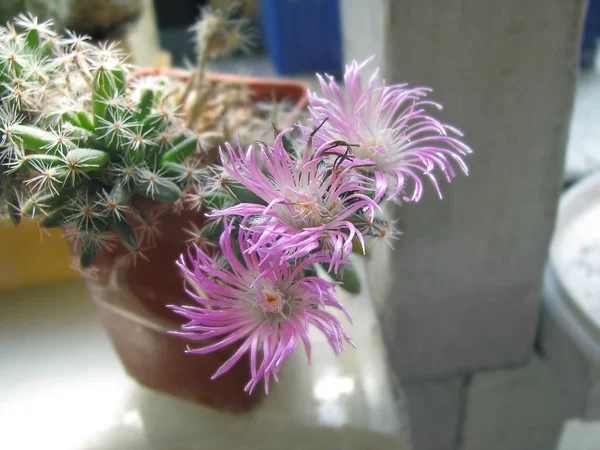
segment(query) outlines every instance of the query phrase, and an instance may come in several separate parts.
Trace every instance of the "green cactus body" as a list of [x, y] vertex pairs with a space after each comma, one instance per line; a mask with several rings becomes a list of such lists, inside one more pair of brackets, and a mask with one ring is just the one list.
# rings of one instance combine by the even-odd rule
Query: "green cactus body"
[[[112, 46], [95, 46], [76, 36], [59, 40], [47, 23], [40, 23], [32, 17], [22, 16], [14, 22], [16, 32], [13, 36], [10, 29], [0, 29], [0, 35], [10, 38], [0, 45], [0, 74], [5, 82], [0, 88], [0, 96], [13, 100], [2, 108], [2, 147], [0, 151], [0, 194], [14, 222], [18, 222], [22, 216], [43, 218], [40, 223], [43, 228], [72, 227], [80, 244], [81, 266], [90, 264], [111, 235], [118, 237], [129, 251], [138, 251], [139, 245], [131, 220], [135, 210], [132, 200], [138, 195], [158, 202], [171, 203], [179, 200], [188, 186], [181, 170], [175, 170], [167, 164], [179, 165], [199, 148], [196, 137], [181, 132], [185, 127], [176, 114], [164, 112], [165, 104], [157, 101], [162, 97], [150, 89], [143, 90], [137, 102], [128, 97], [126, 82], [128, 69], [118, 51]], [[27, 84], [27, 90], [16, 92], [16, 88]], [[19, 190], [14, 188], [22, 178]]]
[[[195, 123], [207, 100], [203, 76], [206, 58], [222, 51], [231, 50], [231, 46], [214, 48], [198, 57], [199, 63], [190, 80], [200, 84], [188, 83], [179, 91], [167, 81], [138, 80], [128, 76], [129, 67], [115, 46], [108, 44], [101, 46], [91, 44], [87, 39], [70, 33], [59, 37], [49, 22], [41, 22], [33, 16], [20, 15], [12, 24], [0, 28], [0, 161], [0, 211], [16, 224], [24, 217], [39, 218], [41, 228], [65, 227], [78, 248], [82, 268], [91, 265], [101, 250], [112, 245], [111, 240], [118, 239], [129, 252], [137, 252], [146, 245], [146, 230], [156, 225], [152, 212], [144, 209], [144, 205], [174, 204], [178, 207], [189, 206], [199, 211], [206, 209], [221, 209], [243, 202], [267, 205], [266, 201], [231, 179], [227, 170], [215, 163], [218, 159], [218, 146], [227, 132], [219, 130], [219, 121], [230, 111], [226, 105], [201, 128]], [[212, 35], [207, 24], [233, 24], [228, 30], [238, 36], [234, 43], [243, 43], [241, 29], [226, 15], [209, 13], [195, 28], [201, 38], [219, 44], [209, 36], [224, 34], [223, 27], [212, 27]], [[62, 21], [68, 0], [14, 1], [16, 8], [27, 7], [34, 11], [44, 6]], [[351, 219], [372, 235], [385, 235], [391, 227], [386, 221], [367, 218], [358, 213]], [[192, 230], [191, 234], [197, 242], [217, 240], [224, 229], [223, 222], [215, 220], [202, 229]], [[359, 292], [360, 281], [354, 270], [349, 266], [336, 277], [350, 293]], [[186, 119], [178, 114], [191, 91], [196, 94]], [[288, 153], [296, 154], [297, 150], [286, 137], [283, 144]], [[120, 0], [102, 0], [102, 4], [117, 4]]]

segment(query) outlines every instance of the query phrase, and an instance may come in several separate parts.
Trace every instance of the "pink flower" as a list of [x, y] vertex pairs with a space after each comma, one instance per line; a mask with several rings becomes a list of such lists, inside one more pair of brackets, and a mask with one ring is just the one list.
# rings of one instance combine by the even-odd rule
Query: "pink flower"
[[359, 65], [356, 61], [346, 67], [344, 78], [346, 90], [345, 96], [333, 77], [326, 75], [328, 83], [318, 75], [324, 97], [309, 93], [310, 110], [314, 123], [328, 120], [314, 138], [317, 145], [333, 140], [340, 139], [357, 145], [351, 149], [356, 158], [350, 163], [360, 165], [360, 172], [370, 175], [377, 186], [377, 201], [387, 193], [389, 199], [395, 199], [405, 188], [413, 190], [402, 197], [405, 201], [419, 201], [423, 190], [423, 178], [428, 177], [441, 197], [436, 171], [440, 171], [449, 182], [455, 175], [454, 162], [466, 175], [469, 171], [462, 157], [472, 152], [469, 148], [455, 136], [463, 136], [460, 131], [433, 118], [425, 111], [430, 106], [441, 110], [441, 105], [425, 99], [430, 89], [421, 87], [409, 88], [404, 84], [387, 86], [378, 78], [378, 68], [364, 88], [360, 72], [370, 59]]
[[245, 223], [250, 224], [254, 231], [262, 235], [248, 251], [267, 251], [274, 254], [282, 254], [298, 258], [320, 249], [326, 249], [331, 255], [329, 268], [336, 272], [341, 265], [345, 263], [352, 250], [352, 240], [356, 235], [364, 247], [362, 234], [348, 218], [360, 211], [372, 217], [377, 206], [367, 194], [373, 191], [369, 178], [343, 167], [338, 163], [326, 163], [333, 144], [325, 142], [314, 154], [310, 142], [298, 161], [291, 157], [284, 147], [283, 138], [290, 128], [277, 135], [273, 148], [261, 143], [261, 151], [258, 158], [251, 145], [245, 153], [239, 145], [237, 150], [227, 143], [221, 153], [222, 164], [230, 176], [263, 200], [267, 205], [244, 203], [212, 213], [221, 216], [237, 215], [246, 217]]
[[[234, 355], [213, 374], [213, 379], [228, 371], [244, 354], [249, 352], [251, 364], [251, 379], [244, 389], [250, 393], [263, 378], [268, 393], [270, 376], [277, 382], [277, 375], [283, 363], [302, 341], [310, 362], [310, 344], [307, 333], [310, 324], [324, 333], [336, 354], [342, 353], [344, 340], [354, 345], [340, 323], [325, 307], [334, 307], [349, 315], [334, 295], [335, 284], [306, 274], [304, 269], [310, 269], [312, 264], [326, 260], [325, 256], [314, 253], [302, 260], [283, 261], [270, 255], [262, 257], [247, 250], [253, 246], [257, 235], [241, 229], [235, 230], [227, 222], [219, 243], [223, 258], [214, 259], [198, 247], [188, 253], [188, 265], [183, 254], [178, 264], [187, 279], [187, 291], [199, 306], [169, 306], [177, 313], [190, 320], [177, 334], [196, 341], [209, 340], [208, 344], [202, 347], [188, 350], [189, 353], [205, 354], [241, 342]], [[241, 256], [236, 256], [234, 245], [240, 246]], [[238, 238], [233, 237], [237, 230]]]

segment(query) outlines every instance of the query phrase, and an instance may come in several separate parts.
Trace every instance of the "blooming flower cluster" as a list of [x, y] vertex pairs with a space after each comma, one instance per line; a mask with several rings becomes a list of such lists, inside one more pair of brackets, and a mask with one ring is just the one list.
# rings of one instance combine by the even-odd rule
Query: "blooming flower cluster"
[[456, 174], [453, 164], [457, 166], [467, 175], [468, 170], [463, 157], [472, 151], [459, 138], [463, 134], [453, 127], [442, 123], [427, 114], [426, 108], [431, 107], [441, 110], [441, 105], [425, 98], [430, 89], [421, 87], [409, 88], [404, 84], [388, 86], [380, 82], [377, 70], [364, 89], [360, 72], [368, 61], [359, 64], [355, 61], [346, 68], [345, 77], [346, 97], [331, 75], [324, 77], [318, 76], [323, 93], [323, 97], [310, 93], [310, 107], [312, 118], [316, 123], [328, 119], [321, 133], [316, 136], [316, 143], [322, 143], [341, 138], [356, 145], [352, 147], [352, 165], [361, 166], [361, 171], [369, 175], [377, 188], [377, 200], [386, 194], [388, 198], [413, 202], [420, 200], [423, 190], [423, 180], [429, 178], [441, 199], [442, 195], [437, 177], [440, 172], [449, 182]]
[[304, 137], [294, 139], [292, 128], [277, 133], [273, 146], [262, 143], [244, 149], [241, 145], [226, 144], [221, 149], [222, 176], [230, 187], [241, 186], [252, 196], [213, 210], [210, 215], [223, 229], [219, 239], [220, 255], [216, 257], [214, 250], [195, 246], [179, 261], [189, 291], [197, 306], [172, 306], [173, 310], [189, 320], [180, 333], [187, 338], [207, 343], [189, 353], [207, 353], [235, 344], [239, 346], [232, 356], [213, 376], [218, 376], [227, 371], [248, 352], [251, 363], [251, 378], [245, 389], [250, 392], [264, 379], [267, 391], [271, 377], [275, 380], [284, 361], [301, 341], [310, 359], [309, 326], [313, 326], [325, 335], [335, 352], [342, 352], [344, 341], [353, 344], [340, 322], [328, 309], [336, 309], [348, 314], [334, 293], [341, 282], [320, 279], [315, 266], [323, 266], [334, 280], [343, 280], [353, 253], [364, 253], [367, 245], [376, 239], [395, 239], [399, 233], [392, 222], [383, 217], [380, 207], [382, 201], [419, 201], [427, 178], [441, 196], [438, 175], [449, 180], [456, 175], [455, 166], [467, 172], [463, 158], [471, 151], [459, 138], [460, 132], [428, 115], [426, 109], [440, 106], [426, 99], [427, 89], [396, 85], [388, 86], [381, 82], [376, 71], [364, 87], [360, 76], [364, 65], [354, 62], [345, 70], [345, 92], [331, 76], [321, 77], [322, 97], [311, 92], [309, 110], [314, 126], [300, 125]]

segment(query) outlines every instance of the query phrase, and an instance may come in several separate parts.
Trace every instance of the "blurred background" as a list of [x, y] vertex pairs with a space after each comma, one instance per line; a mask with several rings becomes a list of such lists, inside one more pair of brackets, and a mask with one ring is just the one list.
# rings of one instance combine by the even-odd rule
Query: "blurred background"
[[[272, 393], [253, 412], [231, 415], [138, 385], [123, 370], [71, 263], [70, 252], [60, 233], [41, 234], [36, 224], [0, 225], [0, 449], [17, 449], [198, 449], [241, 448], [472, 450], [588, 450], [600, 448], [600, 160], [600, 73], [597, 42], [600, 35], [600, 1], [535, 1], [522, 5], [520, 1], [296, 0], [245, 0], [237, 13], [251, 22], [252, 48], [209, 62], [209, 71], [296, 79], [317, 90], [315, 72], [342, 76], [345, 63], [373, 55], [387, 81], [431, 86], [444, 107], [443, 117], [463, 130], [475, 153], [470, 163], [472, 174], [450, 186], [444, 203], [427, 195], [421, 204], [394, 211], [405, 233], [395, 252], [386, 250], [360, 269], [364, 288], [360, 295], [343, 297], [355, 319], [351, 334], [360, 347], [336, 358], [317, 334], [312, 366], [294, 354]], [[196, 52], [189, 30], [203, 7], [223, 8], [235, 3], [225, 0], [0, 0], [0, 19], [5, 20], [27, 9], [100, 41], [113, 40], [129, 54], [131, 63], [145, 67], [187, 67]]]

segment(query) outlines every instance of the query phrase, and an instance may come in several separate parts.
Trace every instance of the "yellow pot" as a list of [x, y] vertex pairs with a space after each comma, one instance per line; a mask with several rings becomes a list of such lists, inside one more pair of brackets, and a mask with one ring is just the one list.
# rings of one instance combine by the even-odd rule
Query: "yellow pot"
[[60, 230], [52, 230], [49, 236], [40, 232], [37, 222], [25, 220], [18, 227], [9, 222], [0, 220], [0, 289], [14, 288], [15, 287], [76, 278], [79, 274], [70, 267], [71, 261], [70, 252]]

